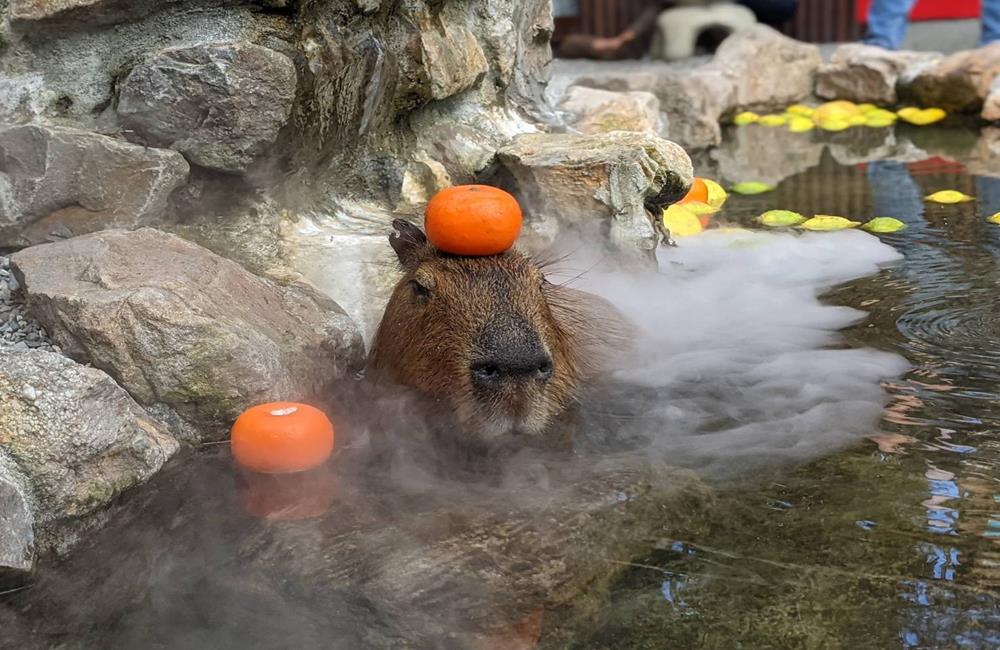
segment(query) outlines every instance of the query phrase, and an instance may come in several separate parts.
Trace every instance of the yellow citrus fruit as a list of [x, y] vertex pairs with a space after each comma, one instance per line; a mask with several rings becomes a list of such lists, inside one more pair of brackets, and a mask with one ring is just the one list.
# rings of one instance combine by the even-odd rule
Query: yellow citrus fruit
[[941, 190], [925, 197], [926, 200], [944, 204], [953, 204], [975, 200], [974, 197], [955, 190]]
[[759, 118], [758, 123], [762, 125], [771, 127], [782, 126], [786, 124], [788, 117], [782, 115], [769, 114], [771, 115], [765, 115]]
[[873, 233], [891, 233], [899, 231], [906, 228], [906, 224], [897, 219], [889, 217], [877, 217], [872, 219], [863, 225], [862, 229], [866, 230]]
[[825, 131], [836, 132], [842, 131], [850, 128], [851, 124], [845, 119], [827, 119], [818, 122], [818, 126]]
[[702, 232], [704, 228], [698, 216], [690, 211], [685, 207], [680, 205], [674, 204], [665, 209], [662, 216], [663, 224], [673, 237], [680, 238], [696, 235]]
[[754, 195], [772, 191], [774, 187], [765, 183], [752, 181], [746, 181], [735, 184], [731, 188], [732, 191], [738, 194], [749, 195]]
[[733, 123], [737, 125], [745, 125], [754, 123], [759, 120], [759, 114], [747, 111], [738, 114], [733, 118]]
[[904, 120], [915, 125], [922, 126], [932, 124], [944, 119], [948, 115], [943, 109], [937, 108], [927, 108], [922, 110], [915, 110], [911, 111], [904, 109], [905, 113], [901, 111], [898, 115]]
[[818, 231], [831, 231], [852, 228], [859, 226], [860, 222], [853, 221], [840, 216], [824, 215], [817, 215], [802, 223], [799, 227], [807, 230]]
[[702, 179], [708, 191], [707, 203], [714, 208], [721, 208], [728, 198], [728, 195], [722, 186], [710, 179]]
[[806, 217], [797, 212], [786, 210], [770, 210], [760, 215], [757, 219], [762, 225], [773, 228], [795, 226], [801, 224], [806, 221]]
[[810, 118], [799, 116], [793, 116], [788, 121], [788, 127], [790, 132], [800, 133], [809, 131], [815, 128], [814, 122]]
[[790, 115], [796, 115], [806, 117], [812, 116], [815, 110], [811, 107], [801, 104], [793, 104], [786, 109], [786, 113]]
[[837, 100], [822, 104], [815, 110], [814, 117], [817, 122], [823, 122], [831, 120], [846, 120], [853, 116], [860, 115], [861, 112], [855, 103], [844, 100]]

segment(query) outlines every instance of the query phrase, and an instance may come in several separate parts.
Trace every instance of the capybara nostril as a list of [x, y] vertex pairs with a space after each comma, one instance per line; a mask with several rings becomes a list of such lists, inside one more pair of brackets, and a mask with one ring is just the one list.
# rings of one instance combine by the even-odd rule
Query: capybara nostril
[[502, 381], [539, 379], [545, 382], [552, 378], [553, 366], [551, 358], [545, 353], [527, 354], [520, 350], [513, 350], [508, 354], [476, 360], [471, 364], [470, 369], [473, 384], [479, 386], [489, 386]]
[[546, 357], [545, 359], [541, 361], [537, 368], [538, 376], [541, 380], [546, 382], [552, 378], [553, 374], [553, 365], [550, 359]]

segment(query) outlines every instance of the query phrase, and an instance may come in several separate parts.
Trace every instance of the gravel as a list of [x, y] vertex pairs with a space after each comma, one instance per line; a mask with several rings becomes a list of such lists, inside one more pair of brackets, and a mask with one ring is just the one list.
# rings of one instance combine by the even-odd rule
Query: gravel
[[24, 314], [23, 307], [16, 294], [18, 288], [18, 284], [9, 268], [9, 257], [0, 255], [0, 347], [10, 346], [16, 349], [42, 349], [60, 352], [60, 348], [51, 342], [46, 331], [37, 323], [31, 320]]

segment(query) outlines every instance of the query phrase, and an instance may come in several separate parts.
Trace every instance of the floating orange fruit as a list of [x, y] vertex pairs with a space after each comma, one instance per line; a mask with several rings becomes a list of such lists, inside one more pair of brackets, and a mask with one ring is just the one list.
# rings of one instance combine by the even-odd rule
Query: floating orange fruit
[[678, 203], [683, 204], [690, 202], [697, 202], [707, 204], [709, 203], [709, 189], [703, 178], [695, 177], [688, 192]]
[[246, 410], [237, 419], [231, 431], [231, 447], [236, 462], [247, 470], [260, 473], [286, 473], [303, 471], [319, 466], [329, 458], [334, 446], [334, 428], [327, 416], [320, 410], [308, 405], [289, 402], [276, 402], [255, 406]]
[[522, 212], [517, 200], [510, 194], [498, 188], [484, 185], [461, 185], [447, 188], [438, 192], [429, 202], [425, 210], [425, 230], [429, 241], [441, 251], [463, 256], [484, 256], [500, 254], [509, 249], [518, 237], [522, 223]]

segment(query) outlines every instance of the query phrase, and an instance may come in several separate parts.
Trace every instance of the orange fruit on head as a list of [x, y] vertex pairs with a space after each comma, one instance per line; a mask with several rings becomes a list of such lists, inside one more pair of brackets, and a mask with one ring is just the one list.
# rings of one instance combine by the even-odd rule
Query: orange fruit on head
[[430, 201], [425, 210], [425, 231], [430, 242], [441, 251], [464, 256], [483, 256], [500, 254], [509, 249], [518, 237], [522, 223], [522, 213], [517, 200], [510, 194], [498, 188], [482, 185], [460, 185], [441, 190]]
[[231, 434], [231, 447], [236, 462], [246, 469], [260, 473], [286, 473], [304, 471], [320, 465], [328, 459], [334, 447], [334, 428], [327, 416], [320, 410], [308, 405], [289, 402], [275, 402], [252, 407], [241, 414], [233, 426]]
[[691, 186], [688, 192], [678, 203], [682, 204], [688, 202], [697, 201], [695, 202], [708, 203], [709, 201], [709, 190], [703, 179], [695, 177]]

